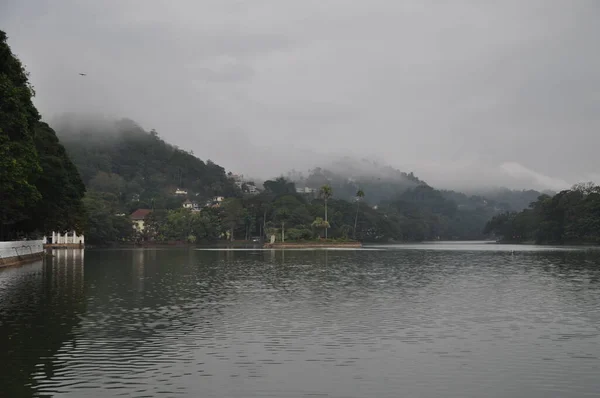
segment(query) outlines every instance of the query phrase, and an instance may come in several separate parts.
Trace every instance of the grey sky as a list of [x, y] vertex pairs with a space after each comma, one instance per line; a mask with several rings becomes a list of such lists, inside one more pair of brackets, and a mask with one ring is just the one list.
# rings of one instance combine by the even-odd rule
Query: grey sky
[[581, 180], [600, 180], [600, 50], [600, 2], [593, 0], [509, 0], [497, 1], [371, 0], [367, 1], [321, 0], [60, 1], [31, 1], [3, 0], [0, 6], [0, 29], [6, 30], [12, 48], [27, 66], [37, 91], [36, 103], [47, 120], [62, 112], [94, 112], [134, 119], [147, 129], [155, 128], [165, 138], [205, 159], [209, 158], [234, 171], [264, 176], [279, 174], [293, 168], [305, 171], [330, 156], [348, 154], [379, 159], [441, 187], [490, 183], [514, 187], [559, 188]]

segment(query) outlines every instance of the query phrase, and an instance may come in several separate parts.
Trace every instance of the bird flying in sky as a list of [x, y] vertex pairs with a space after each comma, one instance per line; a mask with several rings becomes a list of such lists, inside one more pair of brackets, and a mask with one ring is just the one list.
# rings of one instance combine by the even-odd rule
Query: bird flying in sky
[[85, 73], [79, 73], [79, 75], [83, 76], [87, 76], [86, 75]]

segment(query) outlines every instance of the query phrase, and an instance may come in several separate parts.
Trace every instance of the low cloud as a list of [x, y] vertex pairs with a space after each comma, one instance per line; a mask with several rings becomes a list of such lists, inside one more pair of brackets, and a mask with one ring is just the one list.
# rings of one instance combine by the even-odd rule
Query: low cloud
[[231, 169], [269, 176], [293, 169], [308, 169], [340, 156], [367, 157], [414, 174], [437, 186], [505, 185], [523, 189], [525, 184], [549, 187], [568, 186], [600, 170], [597, 149], [600, 145], [600, 52], [596, 51], [600, 28], [600, 9], [595, 2], [556, 2], [544, 0], [487, 2], [442, 2], [426, 0], [349, 2], [345, 0], [264, 0], [247, 2], [216, 0], [185, 0], [169, 3], [154, 1], [83, 2], [74, 0], [5, 1], [0, 8], [0, 25], [8, 33], [10, 46], [26, 65], [37, 92], [35, 102], [46, 119], [65, 112], [91, 112], [134, 120], [147, 129], [156, 129], [166, 140]]
[[499, 167], [509, 176], [517, 180], [528, 183], [533, 187], [538, 187], [542, 189], [549, 189], [557, 191], [569, 188], [572, 184], [570, 184], [566, 181], [548, 176], [527, 168], [520, 164], [515, 162], [506, 162]]

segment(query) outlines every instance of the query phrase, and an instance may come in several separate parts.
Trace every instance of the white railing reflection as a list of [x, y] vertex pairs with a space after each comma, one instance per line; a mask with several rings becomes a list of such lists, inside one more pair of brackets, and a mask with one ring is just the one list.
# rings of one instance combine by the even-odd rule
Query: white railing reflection
[[51, 280], [55, 288], [64, 289], [75, 292], [79, 291], [83, 292], [84, 278], [84, 259], [85, 249], [72, 249], [67, 248], [63, 249], [53, 249], [48, 253], [52, 256], [46, 259], [51, 263], [51, 267], [46, 267], [46, 272], [51, 272], [52, 276]]

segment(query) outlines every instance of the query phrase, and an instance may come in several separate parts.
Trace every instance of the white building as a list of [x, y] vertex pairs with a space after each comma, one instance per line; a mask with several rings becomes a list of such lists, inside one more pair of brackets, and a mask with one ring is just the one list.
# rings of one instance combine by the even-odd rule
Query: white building
[[79, 235], [74, 231], [70, 231], [63, 234], [59, 232], [52, 232], [52, 235], [44, 238], [43, 240], [44, 244], [52, 245], [79, 246], [84, 246], [85, 240], [83, 234]]
[[219, 207], [221, 204], [225, 199], [223, 196], [216, 196], [206, 202], [205, 207]]
[[184, 201], [182, 205], [183, 208], [189, 209], [193, 211], [199, 211], [200, 209], [198, 202], [188, 200]]
[[185, 190], [178, 188], [175, 191], [175, 195], [187, 195], [188, 192]]
[[296, 187], [296, 192], [300, 194], [313, 194], [317, 192], [317, 189], [313, 188], [305, 187]]

